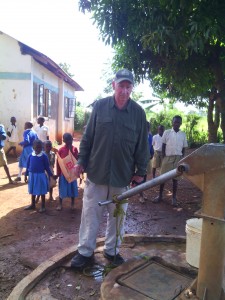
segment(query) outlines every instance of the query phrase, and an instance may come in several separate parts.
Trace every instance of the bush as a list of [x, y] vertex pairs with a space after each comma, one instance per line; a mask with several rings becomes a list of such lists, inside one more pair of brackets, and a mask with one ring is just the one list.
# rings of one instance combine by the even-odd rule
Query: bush
[[[182, 126], [182, 130], [186, 133], [187, 138], [189, 147], [191, 148], [195, 148], [199, 147], [208, 142], [208, 132], [202, 128], [202, 130], [198, 130], [200, 122], [204, 119], [198, 115], [194, 113], [190, 113], [185, 116], [180, 112], [175, 110], [171, 110], [166, 112], [161, 112], [152, 116], [150, 119], [151, 127], [151, 131], [153, 135], [157, 133], [157, 129], [160, 124], [165, 126], [165, 129], [168, 129], [172, 127], [172, 118], [176, 115], [180, 115], [182, 118], [183, 122]], [[218, 142], [222, 140], [221, 134], [218, 133]]]
[[79, 131], [84, 129], [82, 128], [86, 125], [90, 115], [90, 111], [89, 113], [85, 108], [78, 106], [77, 105], [76, 109], [74, 121], [74, 130]]

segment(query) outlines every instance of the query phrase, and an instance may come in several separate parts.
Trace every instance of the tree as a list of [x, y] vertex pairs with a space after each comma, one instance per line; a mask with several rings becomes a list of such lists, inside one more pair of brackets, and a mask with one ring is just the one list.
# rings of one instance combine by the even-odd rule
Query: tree
[[[99, 28], [103, 40], [114, 47], [116, 53], [114, 61], [114, 68], [125, 67], [132, 69], [139, 80], [145, 78], [149, 80], [155, 92], [167, 91], [167, 97], [201, 106], [207, 103], [208, 109], [209, 142], [215, 142], [215, 133], [218, 129], [218, 124], [221, 125], [225, 141], [225, 83], [224, 79], [225, 63], [225, 24], [224, 20], [225, 10], [225, 2], [221, 0], [191, 0], [187, 1], [179, 0], [134, 0], [130, 1], [118, 0], [80, 0], [81, 9], [92, 11], [94, 20]], [[216, 90], [213, 96], [211, 92], [212, 88]]]
[[70, 73], [70, 66], [71, 68], [70, 64], [64, 63], [59, 63], [60, 68], [68, 75], [72, 78], [74, 75], [75, 74]]

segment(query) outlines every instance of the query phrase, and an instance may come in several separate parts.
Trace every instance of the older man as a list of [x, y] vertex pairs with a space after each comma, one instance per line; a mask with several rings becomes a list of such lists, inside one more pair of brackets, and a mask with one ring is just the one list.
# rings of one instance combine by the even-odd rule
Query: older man
[[[104, 209], [107, 208], [108, 214], [105, 243], [103, 255], [117, 266], [125, 261], [119, 253], [119, 248], [124, 231], [124, 216], [119, 216], [118, 224], [121, 224], [118, 230], [116, 224], [117, 219], [114, 216], [115, 204], [111, 203], [104, 207], [98, 207], [98, 201], [112, 199], [113, 195], [119, 194], [127, 190], [131, 182], [137, 184], [142, 182], [145, 175], [149, 154], [147, 135], [146, 118], [145, 113], [141, 107], [135, 102], [130, 97], [133, 87], [134, 81], [132, 73], [126, 69], [122, 69], [117, 72], [112, 83], [114, 91], [114, 95], [97, 101], [94, 107], [81, 141], [78, 161], [75, 167], [75, 172], [79, 177], [82, 172], [87, 172], [87, 177], [83, 199], [83, 207], [79, 235], [78, 254], [71, 260], [71, 266], [77, 268], [82, 268], [93, 261], [93, 256], [96, 245], [96, 240], [101, 219]], [[121, 205], [125, 213], [127, 209], [127, 202]]]

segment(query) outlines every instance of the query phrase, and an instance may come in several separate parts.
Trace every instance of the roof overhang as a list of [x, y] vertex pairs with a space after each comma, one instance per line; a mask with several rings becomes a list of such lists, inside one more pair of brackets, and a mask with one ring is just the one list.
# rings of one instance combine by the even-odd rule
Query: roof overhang
[[53, 73], [59, 78], [70, 85], [76, 90], [74, 91], [84, 91], [82, 87], [75, 81], [66, 73], [52, 60], [48, 57], [42, 53], [18, 41], [20, 47], [21, 53], [21, 54], [25, 55], [29, 55], [33, 57], [35, 61], [36, 61], [47, 69]]

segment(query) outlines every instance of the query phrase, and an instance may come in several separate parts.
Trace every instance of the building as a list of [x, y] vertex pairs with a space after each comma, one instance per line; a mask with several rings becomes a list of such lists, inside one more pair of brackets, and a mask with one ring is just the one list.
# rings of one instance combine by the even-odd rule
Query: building
[[50, 140], [61, 143], [63, 133], [68, 132], [73, 134], [74, 128], [74, 115], [76, 104], [75, 91], [83, 91], [82, 87], [70, 77], [53, 61], [49, 57], [0, 31], [0, 122], [7, 128], [10, 123], [10, 116], [16, 116], [19, 132], [19, 136], [21, 140], [24, 129], [24, 123], [27, 121], [33, 121], [35, 127], [38, 116], [44, 116], [46, 120], [45, 125], [49, 127], [50, 136]]

